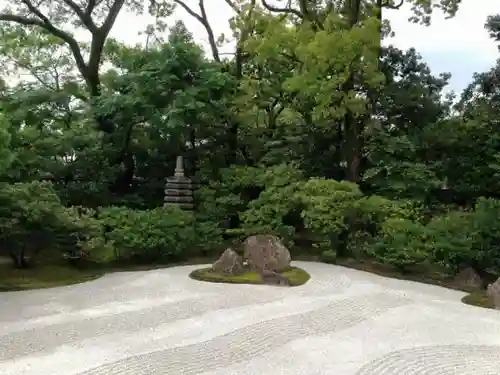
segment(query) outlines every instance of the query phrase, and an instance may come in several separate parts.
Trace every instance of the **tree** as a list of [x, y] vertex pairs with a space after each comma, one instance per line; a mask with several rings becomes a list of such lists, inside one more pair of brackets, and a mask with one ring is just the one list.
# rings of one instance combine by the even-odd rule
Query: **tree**
[[[117, 0], [110, 2], [106, 2], [90, 0], [79, 3], [72, 0], [44, 1], [40, 3], [34, 3], [30, 0], [23, 0], [8, 5], [0, 15], [0, 21], [8, 22], [30, 27], [37, 27], [63, 41], [70, 49], [79, 72], [86, 82], [88, 91], [91, 97], [98, 96], [100, 92], [99, 68], [102, 62], [102, 55], [105, 43], [119, 13], [125, 5], [135, 11], [142, 11], [142, 3], [135, 1]], [[89, 58], [85, 62], [81, 45], [73, 36], [73, 32], [66, 30], [61, 26], [69, 21], [73, 27], [86, 29], [91, 35], [91, 41], [89, 51]]]
[[[229, 0], [225, 0], [226, 4], [230, 6], [235, 13], [235, 17], [231, 21], [234, 36], [236, 40], [236, 48], [233, 61], [228, 64], [220, 64], [223, 69], [231, 72], [238, 81], [242, 81], [244, 74], [243, 70], [245, 61], [249, 57], [245, 54], [244, 45], [249, 36], [252, 32], [254, 11], [256, 4], [256, 0], [238, 2]], [[198, 1], [199, 13], [190, 7], [182, 0], [172, 0], [177, 4], [183, 8], [186, 12], [200, 22], [206, 30], [213, 59], [218, 63], [222, 63], [221, 54], [219, 51], [219, 43], [225, 39], [223, 35], [216, 39], [214, 32], [207, 15], [204, 0]], [[239, 146], [239, 135], [241, 128], [241, 121], [238, 114], [236, 113], [227, 119], [227, 132], [226, 141], [228, 145], [228, 151], [226, 159], [226, 164], [231, 165], [239, 161], [239, 154], [243, 154], [243, 158], [248, 162], [248, 155], [245, 146]]]
[[448, 118], [450, 110], [448, 103], [442, 99], [442, 90], [446, 87], [449, 75], [434, 76], [419, 54], [413, 48], [405, 52], [391, 46], [383, 49], [380, 69], [384, 74], [385, 84], [382, 89], [378, 90], [374, 108], [377, 122], [366, 134], [366, 147], [367, 157], [365, 161], [366, 172], [363, 181], [378, 191], [394, 196], [419, 197], [423, 200], [434, 189], [440, 188], [444, 183], [446, 176], [434, 161], [440, 148], [437, 144], [432, 144], [438, 140], [446, 141], [443, 137], [436, 138], [436, 131], [440, 134]]
[[[398, 9], [404, 4], [404, 0], [398, 2], [377, 0], [376, 2], [357, 0], [353, 0], [337, 2], [329, 1], [325, 4], [319, 1], [315, 2], [297, 1], [297, 8], [289, 2], [289, 6], [283, 7], [274, 7], [264, 0], [261, 2], [265, 8], [272, 12], [290, 15], [304, 23], [302, 27], [310, 28], [314, 33], [321, 33], [327, 28], [332, 14], [339, 13], [347, 30], [368, 28], [370, 17], [374, 18], [377, 22], [372, 25], [372, 35], [377, 35], [375, 27], [378, 31], [378, 54], [380, 58], [380, 41], [383, 35], [381, 26], [382, 14], [382, 9], [386, 8], [393, 9]], [[361, 90], [357, 70], [361, 56], [366, 60], [366, 54], [354, 54], [348, 62], [346, 77], [339, 84], [338, 88], [341, 95], [333, 105], [346, 105], [342, 121], [337, 125], [342, 129], [337, 133], [342, 136], [343, 159], [346, 165], [346, 176], [350, 181], [357, 182], [361, 181], [365, 125], [367, 116], [353, 110], [351, 106], [346, 103]], [[433, 7], [438, 7], [451, 16], [457, 11], [459, 1], [445, 1], [435, 4], [430, 0], [409, 1], [414, 12], [413, 21], [429, 24]], [[377, 51], [377, 43], [371, 47]], [[368, 100], [364, 106], [372, 105]], [[364, 113], [370, 113], [369, 109]]]

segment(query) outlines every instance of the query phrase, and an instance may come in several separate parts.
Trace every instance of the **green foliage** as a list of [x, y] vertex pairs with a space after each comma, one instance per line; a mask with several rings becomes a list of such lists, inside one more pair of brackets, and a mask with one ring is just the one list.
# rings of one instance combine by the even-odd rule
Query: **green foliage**
[[474, 240], [473, 249], [473, 258], [479, 265], [481, 269], [493, 269], [500, 272], [500, 200], [482, 198], [477, 203], [475, 207], [474, 212], [471, 216], [471, 236]]
[[379, 196], [373, 195], [363, 197], [356, 202], [357, 217], [358, 223], [361, 227], [373, 227], [372, 230], [376, 232], [377, 225], [389, 218], [402, 218], [417, 221], [422, 221], [422, 213], [416, 202], [401, 200], [392, 200]]
[[297, 195], [299, 188], [299, 183], [293, 183], [287, 186], [269, 186], [260, 194], [258, 198], [250, 202], [247, 210], [240, 215], [242, 221], [242, 225], [247, 234], [275, 234], [285, 239], [289, 244], [296, 230], [291, 222], [287, 223], [287, 219], [291, 219], [292, 214], [300, 211], [300, 201]]
[[380, 233], [371, 247], [367, 249], [367, 253], [383, 263], [391, 265], [402, 271], [408, 271], [408, 267], [423, 263], [429, 258], [429, 251], [426, 244], [428, 234], [425, 226], [407, 219], [397, 218], [388, 218], [382, 225]]
[[332, 180], [321, 178], [313, 178], [304, 183], [301, 187], [300, 193], [300, 199], [304, 208], [301, 213], [305, 227], [318, 234], [322, 235], [332, 250], [338, 245], [339, 235], [343, 232], [349, 229], [348, 219], [355, 216], [355, 203], [362, 197], [362, 193], [357, 185], [349, 182]]
[[221, 171], [221, 180], [211, 182], [206, 188], [201, 188], [198, 192], [199, 209], [202, 220], [211, 221], [217, 224], [220, 228], [231, 229], [231, 219], [240, 221], [237, 213], [241, 213], [244, 228], [250, 232], [272, 231], [278, 234], [291, 236], [293, 228], [284, 224], [283, 220], [293, 208], [294, 204], [290, 199], [290, 195], [296, 190], [295, 183], [303, 178], [301, 172], [291, 165], [282, 164], [268, 168], [262, 167], [235, 167]]
[[17, 267], [22, 268], [27, 267], [39, 253], [49, 250], [57, 257], [61, 257], [61, 251], [74, 251], [88, 239], [95, 235], [99, 227], [88, 216], [79, 214], [77, 208], [65, 208], [61, 203], [51, 184], [42, 182], [5, 184], [0, 187], [0, 240], [5, 247], [9, 249], [10, 255]]
[[223, 242], [223, 236], [224, 232], [215, 222], [211, 221], [201, 220], [197, 214], [195, 224], [195, 236], [196, 242], [193, 246], [192, 250], [196, 250], [196, 253], [200, 252], [200, 255], [204, 255], [209, 253], [215, 249], [218, 249]]
[[194, 216], [190, 213], [174, 207], [160, 208], [148, 210], [135, 210], [122, 207], [110, 207], [100, 211], [99, 216], [105, 231], [105, 239], [112, 244], [115, 260], [133, 260], [141, 262], [166, 261], [181, 259], [185, 257], [187, 252], [197, 245]]
[[13, 156], [10, 147], [10, 135], [8, 132], [8, 126], [6, 119], [4, 115], [0, 114], [0, 176], [4, 174], [4, 172], [11, 164]]
[[433, 218], [427, 225], [429, 235], [428, 239], [430, 248], [432, 249], [432, 254], [433, 260], [448, 268], [454, 273], [458, 273], [462, 267], [470, 263], [475, 254], [473, 249], [474, 241], [471, 225], [472, 214], [470, 213], [457, 211]]
[[453, 211], [441, 216], [437, 216], [430, 221], [427, 226], [429, 233], [429, 247], [433, 252], [433, 259], [450, 269], [453, 273], [457, 273], [460, 269], [468, 266], [474, 268], [481, 274], [487, 270], [493, 270], [497, 273], [500, 269], [500, 237], [499, 233], [500, 227], [500, 201], [492, 199], [480, 199], [473, 210], [467, 212]]
[[[280, 57], [281, 53], [292, 56], [299, 63], [291, 76], [283, 82], [282, 86], [285, 92], [296, 94], [299, 100], [312, 101], [313, 109], [312, 114], [315, 120], [329, 120], [343, 116], [347, 107], [357, 114], [363, 113], [365, 101], [349, 92], [344, 101], [340, 100], [344, 93], [337, 88], [344, 83], [350, 69], [358, 70], [361, 81], [375, 87], [380, 83], [381, 77], [377, 72], [376, 63], [377, 56], [375, 50], [379, 43], [376, 20], [372, 19], [368, 20], [360, 27], [347, 29], [344, 21], [338, 14], [330, 13], [326, 18], [321, 30], [314, 30], [309, 23], [296, 27], [290, 27], [278, 17], [262, 17], [261, 22], [267, 24], [263, 33], [256, 33], [247, 43], [246, 47], [255, 57], [256, 62], [260, 64]], [[364, 55], [365, 59], [362, 63], [355, 56]], [[340, 106], [334, 103], [343, 103]]]

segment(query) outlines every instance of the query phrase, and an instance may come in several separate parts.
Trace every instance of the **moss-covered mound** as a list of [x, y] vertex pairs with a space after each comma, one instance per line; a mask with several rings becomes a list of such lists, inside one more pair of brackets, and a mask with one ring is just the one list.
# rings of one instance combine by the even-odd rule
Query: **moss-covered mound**
[[[197, 280], [202, 281], [223, 283], [244, 284], [262, 284], [259, 274], [256, 272], [249, 271], [237, 276], [229, 276], [218, 273], [212, 270], [212, 268], [203, 268], [191, 272], [190, 277]], [[295, 267], [291, 267], [291, 268], [281, 273], [284, 276], [289, 280], [291, 286], [299, 286], [305, 284], [310, 279], [310, 275], [302, 269]]]
[[479, 307], [494, 309], [495, 307], [493, 302], [490, 297], [489, 297], [485, 291], [481, 292], [478, 292], [472, 293], [462, 298], [463, 303]]
[[17, 291], [35, 289], [48, 288], [74, 284], [94, 280], [104, 275], [103, 270], [80, 270], [68, 265], [42, 265], [27, 269], [16, 269], [10, 264], [2, 264], [0, 267], [0, 292], [9, 291]]

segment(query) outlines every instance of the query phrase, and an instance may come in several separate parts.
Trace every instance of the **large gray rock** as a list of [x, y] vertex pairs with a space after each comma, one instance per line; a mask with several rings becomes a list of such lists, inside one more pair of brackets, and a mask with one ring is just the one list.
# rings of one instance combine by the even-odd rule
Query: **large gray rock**
[[489, 285], [487, 289], [487, 293], [492, 300], [494, 305], [496, 309], [500, 310], [500, 278], [498, 278], [495, 283]]
[[462, 286], [468, 289], [480, 289], [483, 284], [481, 278], [477, 273], [472, 267], [468, 267], [459, 272], [455, 277], [455, 281]]
[[218, 260], [213, 264], [212, 269], [217, 272], [230, 276], [234, 276], [242, 274], [244, 270], [242, 258], [232, 249], [228, 247], [222, 254]]
[[290, 267], [291, 257], [289, 250], [284, 245], [276, 236], [270, 235], [257, 235], [248, 237], [243, 243], [244, 257], [246, 259], [251, 270], [256, 271], [260, 273], [265, 270], [280, 272], [284, 271]]

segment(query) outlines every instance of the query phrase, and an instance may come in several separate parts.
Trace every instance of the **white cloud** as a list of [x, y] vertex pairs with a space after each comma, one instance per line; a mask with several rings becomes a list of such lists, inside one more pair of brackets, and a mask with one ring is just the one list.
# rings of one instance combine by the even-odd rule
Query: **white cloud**
[[433, 52], [458, 51], [467, 52], [471, 57], [492, 60], [496, 59], [498, 55], [498, 49], [489, 37], [484, 27], [487, 16], [500, 12], [500, 5], [497, 0], [463, 0], [459, 10], [455, 17], [447, 20], [442, 13], [436, 12], [433, 16], [431, 26], [427, 27], [409, 23], [407, 20], [410, 14], [410, 7], [388, 13], [388, 17], [397, 35], [389, 41], [401, 48], [415, 47], [419, 51], [428, 53]]
[[451, 19], [445, 19], [444, 15], [438, 12], [433, 14], [432, 23], [429, 27], [413, 24], [407, 21], [411, 11], [409, 7], [396, 11], [386, 12], [396, 36], [386, 41], [403, 49], [413, 47], [419, 52], [435, 74], [446, 72], [452, 73], [450, 84], [450, 89], [457, 91], [461, 90], [471, 81], [473, 73], [484, 71], [492, 67], [496, 59], [500, 57], [497, 46], [490, 38], [484, 27], [487, 16], [500, 13], [500, 5], [497, 0], [463, 0], [459, 10], [455, 17]]

